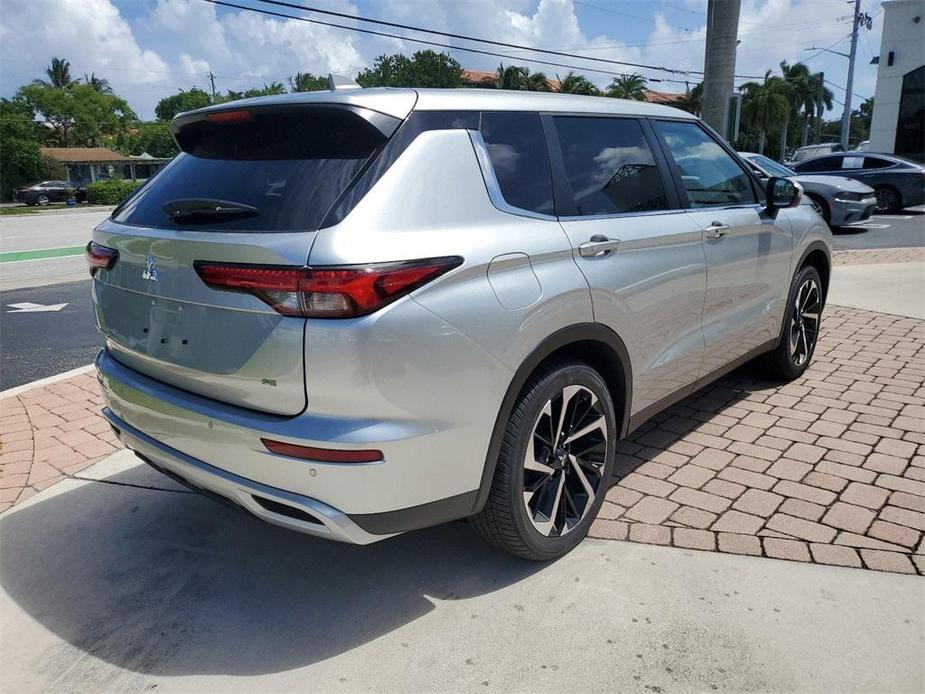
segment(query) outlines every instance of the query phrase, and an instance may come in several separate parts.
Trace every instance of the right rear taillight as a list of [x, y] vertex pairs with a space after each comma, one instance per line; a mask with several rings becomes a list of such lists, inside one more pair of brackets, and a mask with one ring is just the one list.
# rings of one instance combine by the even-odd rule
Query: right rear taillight
[[249, 293], [268, 304], [276, 311], [285, 315], [319, 318], [337, 318], [362, 316], [373, 312], [418, 288], [461, 264], [462, 258], [454, 256], [402, 262], [344, 266], [295, 267], [228, 264], [198, 261], [193, 265], [205, 284], [214, 289]]
[[111, 269], [115, 263], [118, 257], [118, 250], [101, 245], [92, 241], [86, 246], [85, 253], [85, 257], [88, 264], [91, 277], [95, 276], [98, 270], [103, 269]]

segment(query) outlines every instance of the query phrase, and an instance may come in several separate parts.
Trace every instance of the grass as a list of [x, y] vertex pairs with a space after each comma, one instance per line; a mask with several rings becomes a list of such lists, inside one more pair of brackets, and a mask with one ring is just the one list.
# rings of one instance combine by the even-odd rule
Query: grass
[[56, 209], [63, 209], [68, 206], [62, 202], [57, 204], [50, 204], [44, 207], [36, 206], [33, 207], [24, 205], [13, 207], [0, 207], [0, 216], [17, 215], [22, 215], [40, 213], [44, 211]]

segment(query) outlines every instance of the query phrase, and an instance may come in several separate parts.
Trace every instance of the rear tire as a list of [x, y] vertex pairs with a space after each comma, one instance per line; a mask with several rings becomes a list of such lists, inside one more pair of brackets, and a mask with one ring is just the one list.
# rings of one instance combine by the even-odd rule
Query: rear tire
[[518, 557], [534, 560], [551, 560], [562, 556], [575, 547], [586, 535], [603, 502], [612, 472], [617, 431], [614, 406], [607, 385], [596, 371], [584, 363], [570, 360], [553, 364], [534, 375], [524, 388], [508, 421], [488, 498], [482, 511], [471, 519], [473, 526], [489, 542]]
[[784, 329], [779, 343], [775, 349], [766, 355], [763, 360], [767, 375], [775, 379], [789, 381], [800, 377], [810, 364], [820, 332], [822, 312], [824, 307], [823, 286], [819, 273], [814, 267], [807, 265], [799, 270], [794, 278], [788, 298], [787, 307], [784, 318]]
[[883, 213], [895, 212], [902, 209], [901, 195], [898, 190], [890, 186], [881, 186], [875, 188], [876, 204], [876, 212]]

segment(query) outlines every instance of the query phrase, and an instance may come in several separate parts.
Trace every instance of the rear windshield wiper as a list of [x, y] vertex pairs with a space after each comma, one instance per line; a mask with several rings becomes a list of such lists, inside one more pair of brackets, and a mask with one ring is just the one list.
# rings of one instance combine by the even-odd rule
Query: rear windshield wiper
[[226, 200], [203, 198], [185, 198], [170, 201], [164, 204], [161, 209], [175, 220], [182, 218], [231, 217], [247, 217], [259, 215], [258, 209], [253, 206]]

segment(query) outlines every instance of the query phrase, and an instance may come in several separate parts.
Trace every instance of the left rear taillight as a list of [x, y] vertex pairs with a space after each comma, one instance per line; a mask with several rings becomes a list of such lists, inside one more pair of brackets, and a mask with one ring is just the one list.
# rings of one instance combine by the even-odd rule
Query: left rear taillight
[[283, 315], [319, 318], [338, 318], [362, 316], [376, 311], [460, 265], [464, 259], [456, 256], [399, 262], [363, 265], [300, 267], [233, 264], [198, 261], [193, 265], [205, 284], [214, 289], [250, 293], [264, 302]]
[[91, 278], [101, 269], [111, 269], [115, 263], [118, 257], [118, 250], [101, 245], [92, 241], [86, 246], [85, 253], [85, 257], [88, 264]]

